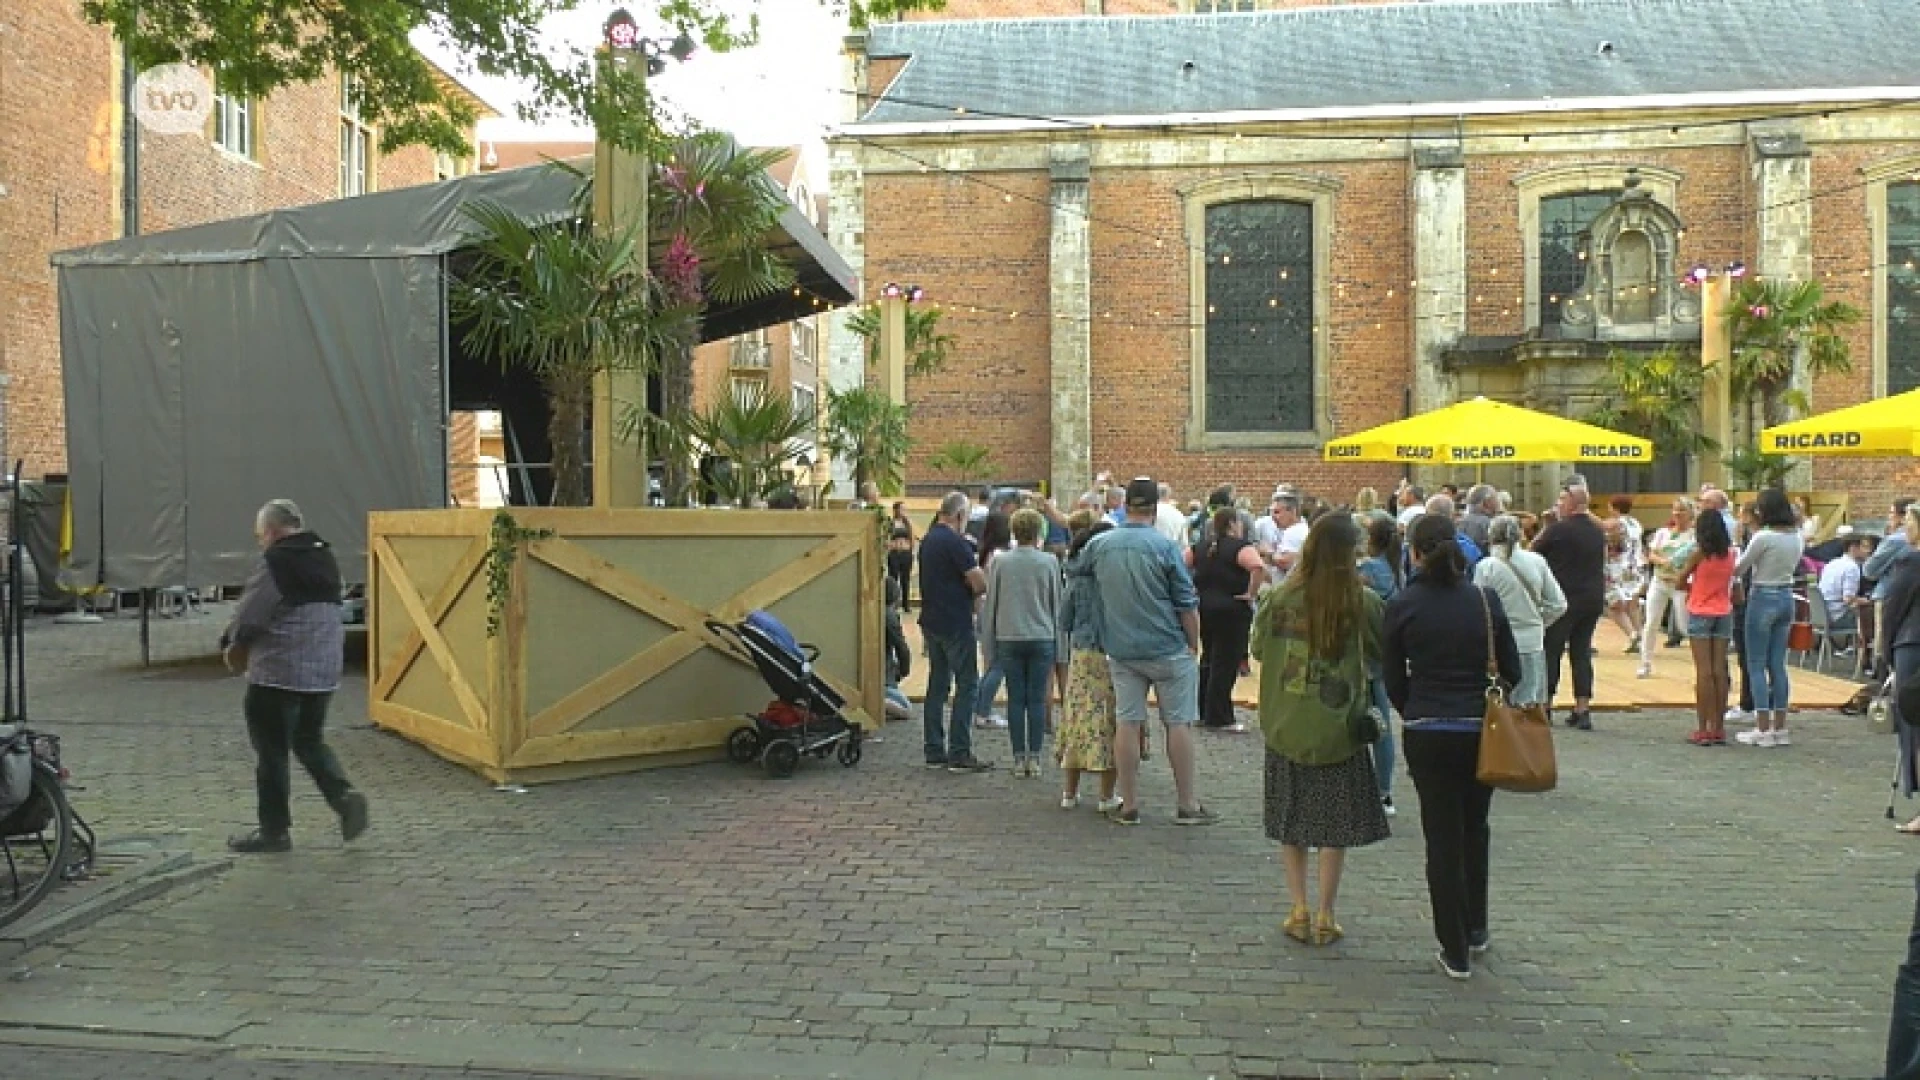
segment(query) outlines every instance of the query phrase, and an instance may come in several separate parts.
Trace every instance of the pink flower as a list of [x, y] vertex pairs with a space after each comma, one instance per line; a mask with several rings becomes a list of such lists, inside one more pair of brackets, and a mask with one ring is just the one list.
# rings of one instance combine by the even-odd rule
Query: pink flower
[[1750, 308], [1750, 314], [1757, 319], [1767, 319], [1770, 315], [1770, 309], [1764, 305], [1755, 305]]
[[677, 303], [698, 303], [702, 298], [700, 257], [685, 233], [675, 233], [661, 259], [658, 275], [670, 297]]

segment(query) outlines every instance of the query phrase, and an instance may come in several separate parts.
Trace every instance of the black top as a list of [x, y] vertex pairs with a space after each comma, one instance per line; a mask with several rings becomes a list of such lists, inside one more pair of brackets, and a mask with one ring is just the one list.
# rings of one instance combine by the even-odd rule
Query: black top
[[1888, 577], [1889, 585], [1884, 608], [1885, 624], [1882, 632], [1888, 635], [1886, 640], [1891, 648], [1920, 646], [1920, 551], [1909, 550], [1894, 558]]
[[1246, 596], [1250, 580], [1250, 572], [1239, 565], [1237, 560], [1241, 551], [1250, 545], [1245, 539], [1230, 537], [1216, 539], [1203, 554], [1196, 552], [1196, 564], [1193, 579], [1202, 609], [1223, 609], [1236, 605], [1245, 609], [1246, 601], [1238, 598]]
[[342, 580], [335, 557], [329, 545], [310, 530], [284, 536], [266, 549], [264, 558], [283, 605], [290, 607], [316, 603], [336, 604], [342, 601]]
[[921, 608], [919, 624], [926, 634], [945, 637], [970, 636], [973, 631], [974, 593], [967, 580], [967, 574], [978, 566], [971, 543], [943, 522], [929, 529], [922, 540], [919, 551]]
[[1531, 546], [1531, 550], [1545, 559], [1565, 595], [1570, 611], [1596, 611], [1605, 609], [1607, 544], [1605, 532], [1590, 514], [1581, 513], [1555, 522], [1542, 531]]
[[1387, 606], [1383, 652], [1383, 676], [1391, 702], [1406, 720], [1480, 718], [1485, 711], [1487, 685], [1487, 634], [1481, 600], [1483, 595], [1491, 612], [1498, 672], [1508, 687], [1521, 678], [1520, 661], [1508, 618], [1496, 592], [1477, 588], [1464, 580], [1448, 587], [1434, 586], [1416, 575]]

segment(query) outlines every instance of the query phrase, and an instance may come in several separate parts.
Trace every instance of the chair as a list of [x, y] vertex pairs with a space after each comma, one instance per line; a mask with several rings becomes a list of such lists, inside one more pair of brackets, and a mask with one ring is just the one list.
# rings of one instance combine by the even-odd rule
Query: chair
[[1814, 669], [1825, 674], [1828, 660], [1834, 655], [1836, 638], [1853, 646], [1858, 646], [1859, 632], [1857, 628], [1836, 628], [1832, 626], [1829, 611], [1824, 596], [1816, 592], [1808, 606], [1809, 620], [1818, 643]]

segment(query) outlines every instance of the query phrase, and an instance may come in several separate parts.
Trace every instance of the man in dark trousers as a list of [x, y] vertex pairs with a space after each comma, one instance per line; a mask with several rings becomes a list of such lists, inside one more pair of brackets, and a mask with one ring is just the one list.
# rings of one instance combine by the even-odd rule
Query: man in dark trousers
[[1575, 704], [1565, 723], [1581, 730], [1592, 730], [1590, 707], [1594, 683], [1592, 638], [1598, 622], [1605, 610], [1606, 535], [1589, 512], [1590, 495], [1584, 484], [1570, 483], [1562, 490], [1557, 503], [1558, 519], [1538, 535], [1530, 550], [1545, 558], [1568, 603], [1566, 614], [1546, 629], [1543, 643], [1548, 680], [1548, 706], [1553, 703], [1559, 685], [1563, 655], [1571, 653]]
[[345, 634], [341, 618], [342, 583], [332, 547], [306, 527], [299, 508], [290, 500], [275, 499], [258, 511], [255, 532], [264, 557], [251, 576], [220, 646], [230, 671], [243, 659], [248, 683], [243, 706], [250, 740], [257, 756], [258, 830], [229, 839], [228, 848], [237, 853], [285, 852], [291, 849], [289, 750], [298, 758], [338, 816], [344, 841], [356, 840], [368, 827], [368, 800], [353, 788], [322, 736], [327, 708], [340, 679]]

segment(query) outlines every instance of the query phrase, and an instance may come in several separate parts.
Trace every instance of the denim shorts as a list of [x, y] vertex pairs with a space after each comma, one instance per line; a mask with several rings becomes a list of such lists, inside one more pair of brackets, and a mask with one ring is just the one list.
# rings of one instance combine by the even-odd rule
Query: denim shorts
[[1733, 627], [1733, 615], [1706, 615], [1690, 614], [1688, 624], [1688, 637], [1696, 638], [1731, 639]]
[[1138, 661], [1122, 661], [1108, 657], [1109, 670], [1114, 685], [1116, 723], [1121, 726], [1143, 726], [1147, 718], [1147, 694], [1151, 686], [1159, 705], [1162, 722], [1168, 726], [1197, 724], [1199, 717], [1198, 700], [1199, 690], [1198, 671], [1195, 659], [1190, 653], [1182, 652], [1166, 658]]

